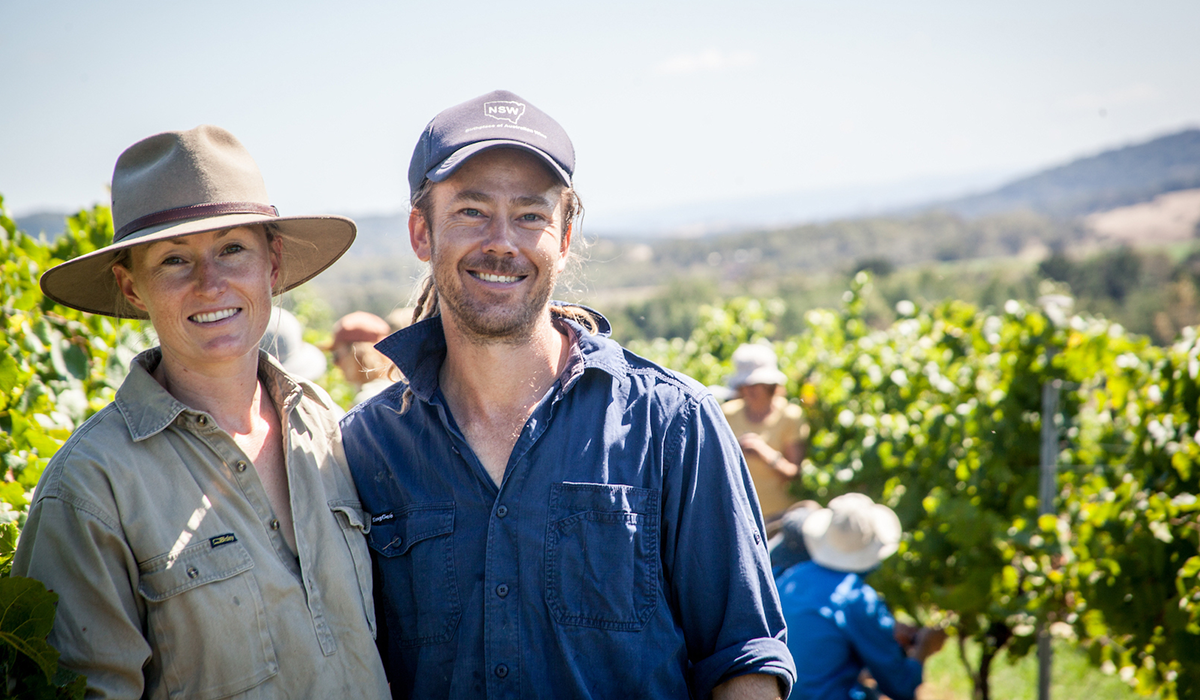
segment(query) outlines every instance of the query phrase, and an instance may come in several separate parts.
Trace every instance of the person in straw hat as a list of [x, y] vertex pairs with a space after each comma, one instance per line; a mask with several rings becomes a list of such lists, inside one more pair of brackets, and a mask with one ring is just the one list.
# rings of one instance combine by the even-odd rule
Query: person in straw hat
[[365, 526], [328, 397], [320, 388], [287, 374], [259, 345], [271, 315], [272, 296], [300, 284], [332, 264], [356, 236], [353, 221], [339, 217], [281, 217], [270, 204], [258, 168], [240, 143], [225, 130], [205, 125], [188, 131], [161, 133], [132, 145], [118, 159], [112, 179], [113, 244], [52, 268], [40, 280], [48, 298], [91, 313], [151, 320], [161, 345], [137, 355], [114, 401], [77, 429], [51, 460], [41, 478], [14, 558], [13, 573], [40, 579], [60, 597], [50, 640], [65, 667], [87, 676], [88, 697], [143, 698], [387, 697], [386, 680], [373, 638], [374, 620], [369, 554], [362, 534]]
[[784, 395], [785, 375], [778, 369], [776, 356], [770, 347], [760, 344], [743, 344], [734, 351], [732, 358], [735, 371], [728, 381], [729, 388], [737, 393], [737, 398], [723, 404], [722, 409], [738, 441], [746, 460], [769, 534], [776, 533], [779, 518], [797, 499], [790, 491], [791, 482], [798, 475], [800, 462], [803, 458], [809, 429], [800, 407], [787, 401]]
[[[801, 521], [804, 543], [811, 560], [794, 564], [779, 576], [777, 583], [789, 631], [788, 645], [797, 664], [797, 677], [792, 698], [844, 699], [872, 697], [859, 680], [865, 668], [881, 691], [892, 700], [912, 700], [922, 679], [922, 661], [941, 648], [946, 636], [943, 630], [900, 628], [874, 589], [864, 582], [864, 576], [897, 550], [901, 537], [901, 523], [892, 509], [856, 492], [833, 498], [826, 507], [810, 513]], [[907, 650], [901, 645], [900, 638], [909, 642]]]

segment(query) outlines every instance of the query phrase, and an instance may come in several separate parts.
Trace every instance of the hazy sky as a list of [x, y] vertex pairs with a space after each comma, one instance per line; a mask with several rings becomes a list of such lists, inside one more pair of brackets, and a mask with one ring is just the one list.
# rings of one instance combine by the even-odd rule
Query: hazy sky
[[986, 172], [1023, 172], [1200, 124], [1200, 1], [1168, 0], [1139, 3], [1085, 0], [979, 2], [925, 1], [623, 2], [350, 2], [233, 2], [0, 0], [0, 191], [11, 214], [70, 209], [105, 201], [114, 160], [126, 146], [156, 132], [213, 123], [233, 131], [255, 156], [281, 213], [375, 214], [400, 211], [407, 197], [405, 174], [416, 136], [436, 111], [496, 88], [510, 89], [556, 118], [573, 138], [577, 154], [577, 184], [592, 217], [718, 199]]

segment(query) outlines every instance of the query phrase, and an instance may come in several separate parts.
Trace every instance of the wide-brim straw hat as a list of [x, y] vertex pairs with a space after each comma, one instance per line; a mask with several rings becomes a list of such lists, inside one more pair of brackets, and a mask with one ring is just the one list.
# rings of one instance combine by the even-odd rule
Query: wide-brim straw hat
[[777, 358], [773, 350], [765, 345], [754, 343], [740, 345], [734, 352], [731, 359], [734, 365], [734, 373], [728, 380], [728, 386], [735, 391], [745, 385], [765, 384], [776, 385], [786, 384], [787, 379], [783, 372], [778, 369]]
[[859, 573], [866, 572], [897, 551], [902, 532], [900, 520], [891, 508], [874, 502], [864, 494], [850, 493], [832, 499], [827, 507], [809, 515], [804, 521], [802, 527], [805, 543], [812, 560], [822, 566], [837, 571]]
[[212, 126], [200, 126], [191, 130], [160, 133], [134, 144], [118, 157], [111, 182], [114, 241], [108, 246], [55, 266], [43, 274], [39, 283], [46, 296], [68, 307], [109, 316], [144, 319], [148, 316], [125, 300], [110, 269], [119, 252], [146, 243], [241, 226], [269, 224], [284, 240], [282, 266], [273, 292], [278, 294], [304, 283], [332, 264], [348, 249], [357, 234], [353, 220], [339, 216], [281, 217], [270, 201], [257, 165], [239, 141], [226, 130]]

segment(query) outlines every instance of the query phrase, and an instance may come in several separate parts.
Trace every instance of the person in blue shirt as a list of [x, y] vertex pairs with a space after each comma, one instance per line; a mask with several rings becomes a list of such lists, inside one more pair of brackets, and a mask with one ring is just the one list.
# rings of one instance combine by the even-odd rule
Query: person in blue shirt
[[[928, 628], [900, 629], [884, 602], [862, 577], [897, 550], [902, 530], [894, 511], [862, 494], [851, 493], [832, 499], [826, 508], [807, 514], [800, 525], [809, 560], [794, 563], [780, 574], [777, 583], [790, 634], [787, 642], [796, 663], [797, 675], [792, 698], [800, 700], [863, 699], [877, 696], [860, 682], [865, 668], [879, 691], [893, 700], [912, 700], [922, 680], [923, 661], [943, 646], [945, 632]], [[777, 562], [798, 561], [783, 545], [789, 533], [786, 528], [771, 551]]]
[[572, 187], [575, 154], [565, 131], [550, 117], [513, 93], [496, 91], [445, 110], [432, 120], [418, 141], [409, 170], [412, 209], [408, 228], [415, 253], [432, 267], [413, 312], [416, 322], [377, 344], [407, 378], [353, 409], [342, 422], [348, 461], [372, 524], [368, 536], [374, 563], [380, 651], [396, 698], [633, 698], [782, 698], [789, 693], [794, 671], [766, 550], [764, 525], [740, 449], [712, 395], [699, 383], [633, 355], [608, 338], [609, 323], [594, 311], [550, 301], [557, 277], [566, 265], [580, 203]]

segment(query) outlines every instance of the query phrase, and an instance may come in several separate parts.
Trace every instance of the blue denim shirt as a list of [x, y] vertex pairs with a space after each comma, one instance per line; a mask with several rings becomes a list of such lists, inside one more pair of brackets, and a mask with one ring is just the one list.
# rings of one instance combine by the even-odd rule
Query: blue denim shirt
[[699, 384], [625, 351], [616, 343], [562, 318], [556, 321], [574, 342], [566, 370], [532, 413], [512, 451], [499, 489], [470, 448], [438, 388], [438, 373], [446, 352], [441, 320], [436, 317], [405, 328], [376, 345], [409, 379], [414, 397], [410, 409], [402, 414], [403, 381], [351, 411], [341, 422], [349, 465], [372, 523], [368, 537], [375, 567], [379, 644], [395, 697], [440, 698], [597, 697], [708, 697], [713, 687], [733, 676], [756, 672], [776, 675], [790, 688], [794, 671], [752, 484], [737, 444], [712, 396]]
[[796, 661], [797, 675], [794, 689], [796, 699], [845, 699], [864, 696], [857, 682], [863, 667], [867, 668], [883, 693], [895, 700], [912, 700], [922, 679], [922, 663], [907, 657], [893, 635], [895, 621], [887, 607], [873, 588], [865, 583], [860, 574], [834, 571], [809, 561], [791, 567], [780, 576], [778, 585], [788, 625], [792, 630], [804, 630], [803, 634], [792, 635], [788, 643]]

